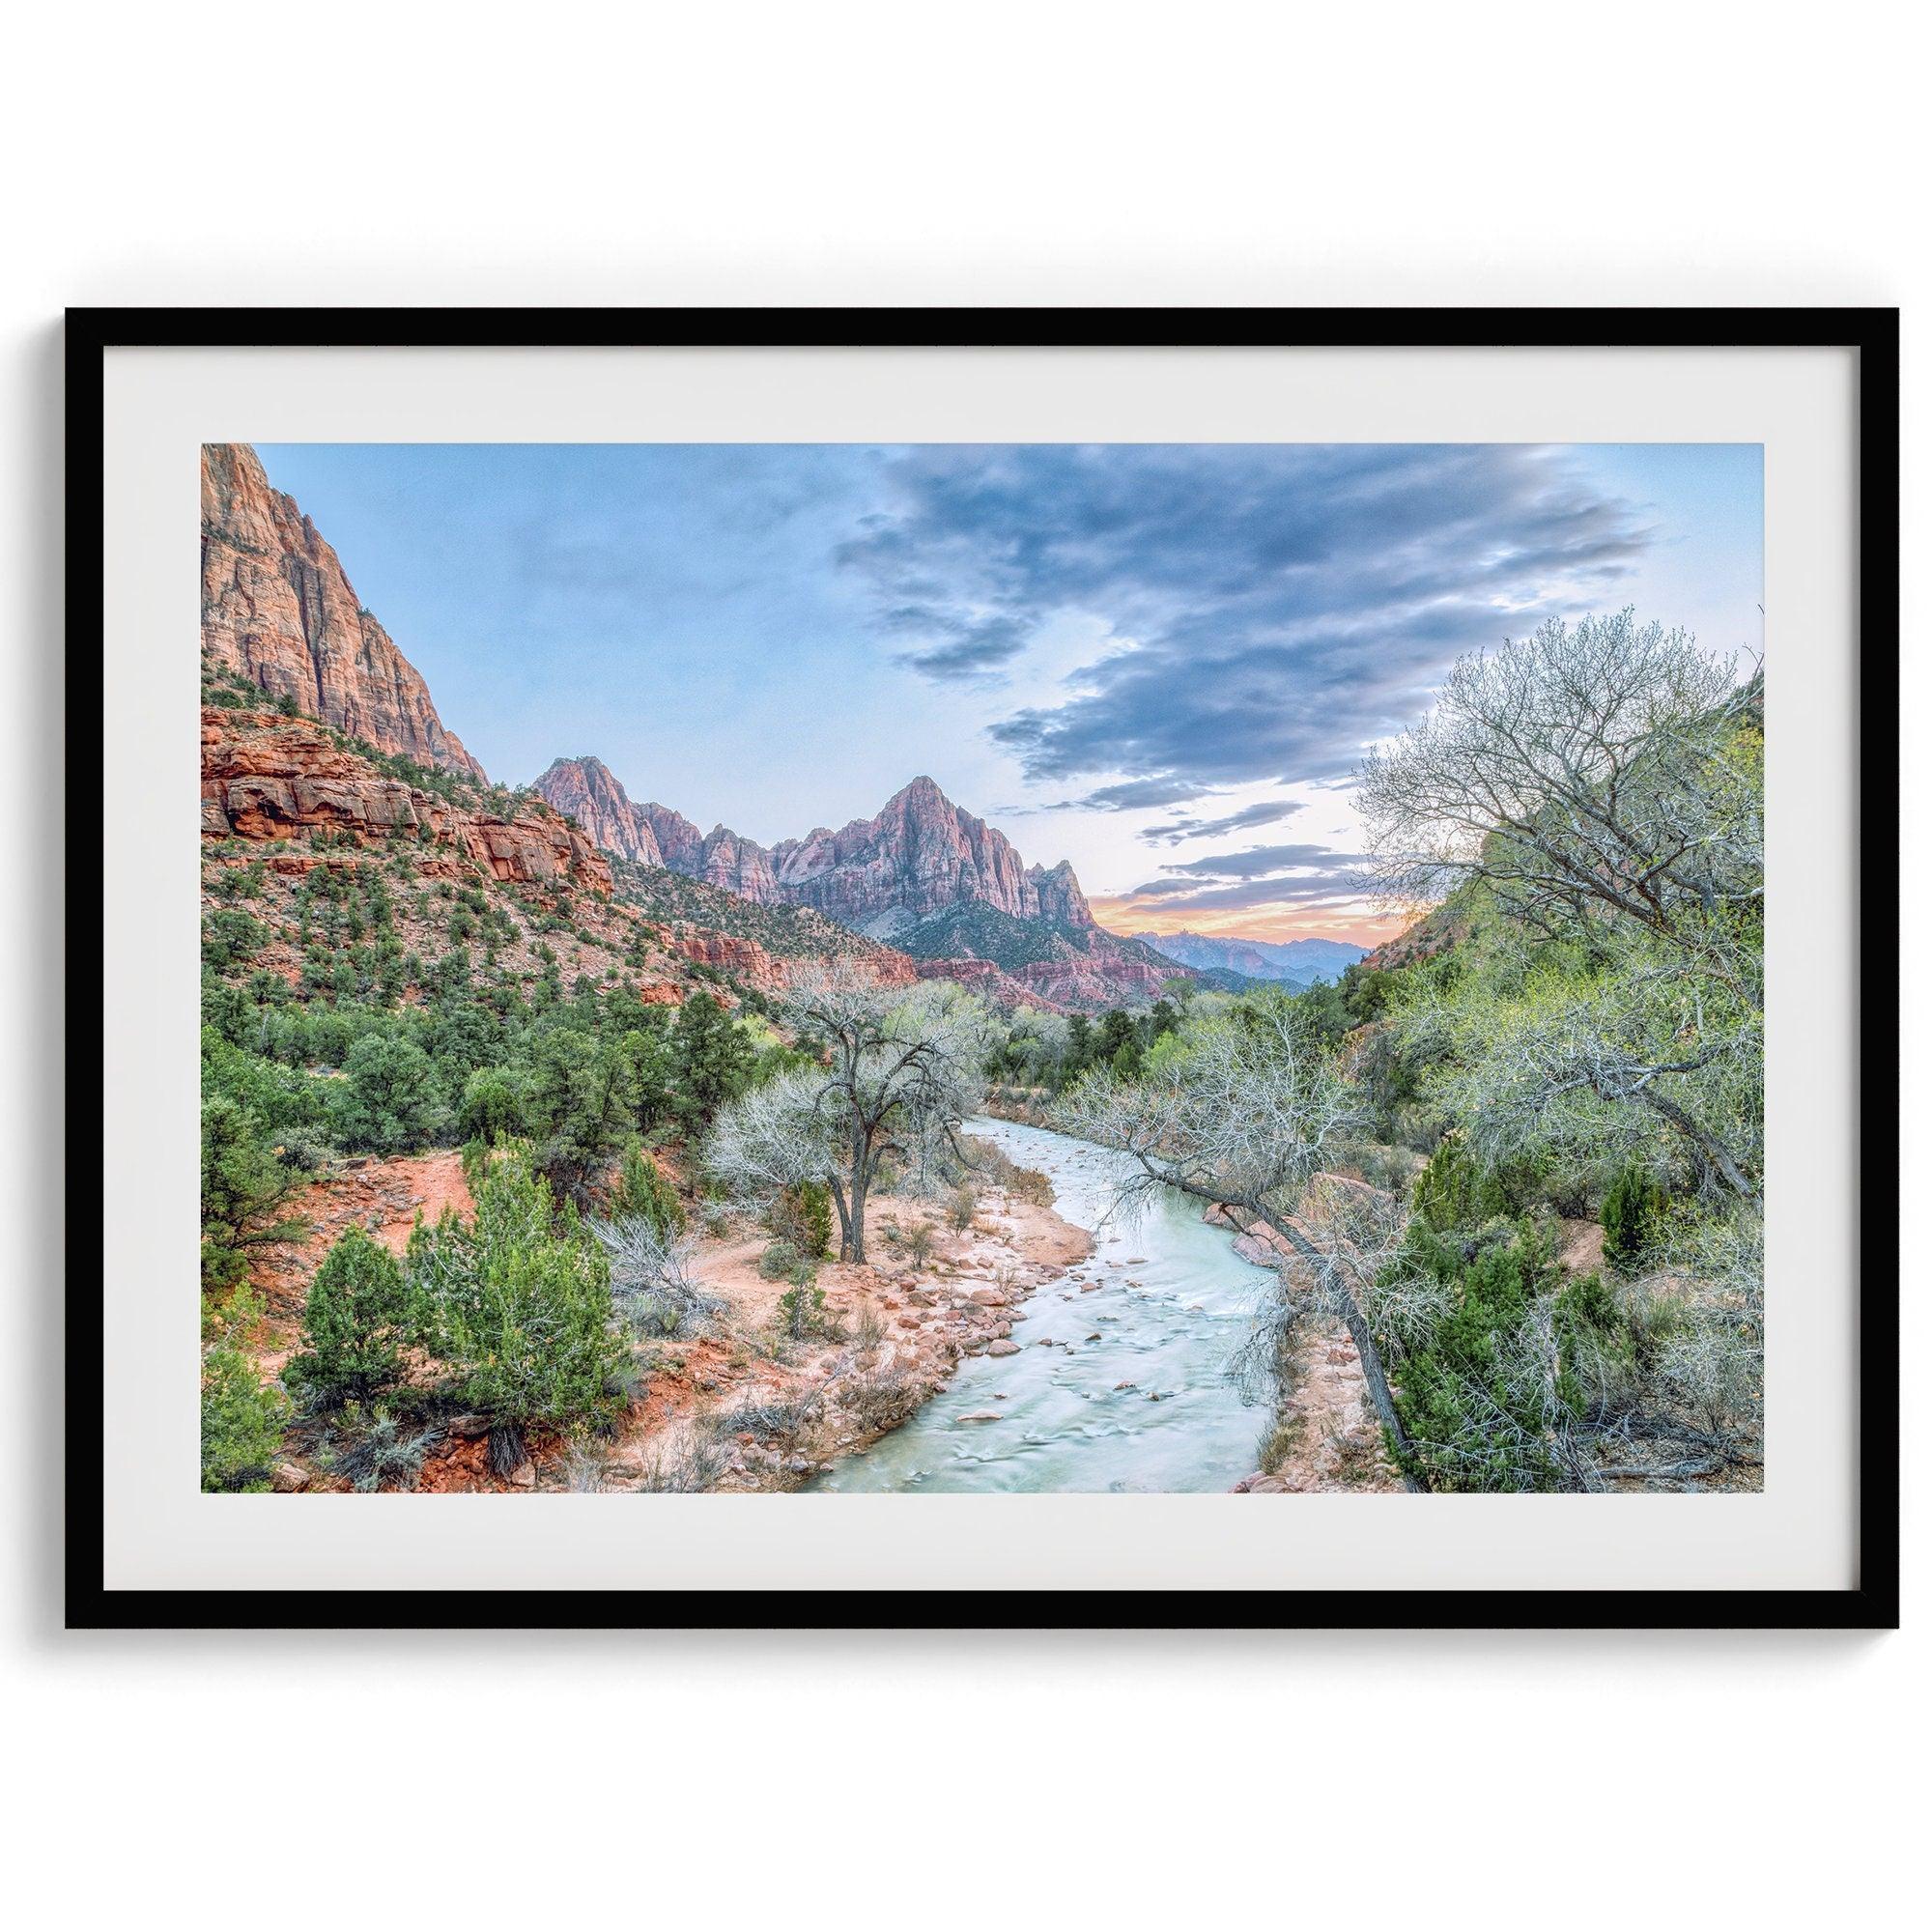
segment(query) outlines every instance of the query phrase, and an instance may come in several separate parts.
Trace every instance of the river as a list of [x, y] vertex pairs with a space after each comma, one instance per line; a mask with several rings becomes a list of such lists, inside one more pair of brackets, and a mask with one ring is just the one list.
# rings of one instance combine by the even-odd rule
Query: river
[[837, 1462], [813, 1486], [820, 1491], [940, 1492], [1222, 1492], [1253, 1469], [1266, 1411], [1241, 1404], [1228, 1370], [1273, 1284], [1269, 1273], [1238, 1258], [1231, 1236], [1203, 1222], [1201, 1204], [1166, 1189], [1129, 1224], [1113, 1215], [1114, 1179], [1129, 1165], [1126, 1155], [1065, 1135], [1000, 1120], [975, 1119], [966, 1130], [998, 1146], [1012, 1161], [1049, 1176], [1061, 1217], [1094, 1234], [1094, 1257], [1034, 1292], [1013, 1333], [1018, 1355], [967, 1357], [945, 1389], [871, 1448]]

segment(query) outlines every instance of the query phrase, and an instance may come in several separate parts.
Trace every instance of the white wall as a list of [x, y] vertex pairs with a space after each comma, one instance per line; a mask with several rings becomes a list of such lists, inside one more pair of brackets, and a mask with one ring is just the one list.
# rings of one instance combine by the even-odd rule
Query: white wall
[[[1927, 1690], [1922, 1638], [67, 1638], [53, 1632], [57, 1113], [44, 1099], [58, 1003], [59, 308], [66, 302], [786, 301], [1905, 302], [1909, 528], [1922, 528], [1928, 266], [1922, 207], [1907, 191], [1924, 157], [1919, 80], [1886, 8], [1853, 3], [1776, 20], [1763, 7], [1143, 7], [502, 8], [257, 5], [36, 9], [12, 24], [5, 156], [0, 596], [5, 598], [9, 944], [0, 947], [0, 1010], [27, 1021], [0, 1177], [15, 1243], [0, 1351], [19, 1384], [0, 1412], [14, 1584], [2, 1662], [16, 1874], [48, 1888], [65, 1919], [128, 1915], [187, 1887], [206, 1923], [570, 1922], [600, 1905], [639, 1920], [1091, 1923], [1107, 1910], [1195, 1923], [1393, 1919], [1408, 1906], [1440, 1924], [1771, 1922], [1872, 1910], [1918, 1848], [1905, 1786]], [[1909, 958], [1929, 942], [1922, 867], [1907, 891]], [[1907, 652], [1906, 716], [1928, 715], [1924, 652]], [[85, 894], [101, 826], [67, 825]], [[1907, 850], [1927, 847], [1921, 800]]]

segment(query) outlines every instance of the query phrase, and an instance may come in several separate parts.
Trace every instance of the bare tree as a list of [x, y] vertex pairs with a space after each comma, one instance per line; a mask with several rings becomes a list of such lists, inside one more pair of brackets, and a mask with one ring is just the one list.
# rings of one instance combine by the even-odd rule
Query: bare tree
[[1359, 1097], [1339, 1076], [1286, 1001], [1269, 999], [1236, 1013], [1213, 1017], [1190, 1031], [1187, 1047], [1154, 1079], [1130, 1084], [1090, 1077], [1063, 1103], [1058, 1116], [1068, 1131], [1127, 1151], [1139, 1171], [1121, 1190], [1123, 1206], [1163, 1186], [1236, 1208], [1274, 1231], [1308, 1266], [1323, 1298], [1345, 1324], [1356, 1349], [1377, 1417], [1400, 1450], [1408, 1445], [1359, 1293], [1387, 1248], [1389, 1229], [1378, 1225], [1369, 1251], [1357, 1246], [1346, 1212], [1304, 1213], [1311, 1182], [1345, 1156], [1366, 1121]]
[[1763, 904], [1763, 844], [1760, 737], [1738, 726], [1755, 720], [1762, 702], [1759, 677], [1738, 684], [1730, 667], [1708, 658], [1686, 632], [1638, 623], [1631, 610], [1569, 626], [1554, 618], [1496, 653], [1462, 659], [1449, 673], [1429, 718], [1364, 761], [1357, 789], [1381, 886], [1393, 898], [1430, 899], [1463, 877], [1481, 876], [1529, 927], [1552, 936], [1580, 934], [1606, 920], [1630, 922], [1669, 951], [1725, 978], [1740, 994], [1761, 1005], [1760, 948], [1751, 945]]
[[[1537, 1141], [1610, 1144], [1659, 1130], [1680, 1142], [1712, 1193], [1752, 1202], [1760, 1196], [1763, 870], [1761, 679], [1739, 682], [1682, 632], [1638, 625], [1631, 611], [1568, 626], [1556, 618], [1496, 653], [1459, 662], [1428, 719], [1364, 763], [1358, 792], [1383, 889], [1392, 896], [1428, 896], [1462, 879], [1480, 879], [1532, 935], [1581, 942], [1596, 968], [1588, 982], [1477, 1006], [1460, 997], [1461, 1112], [1492, 1157]], [[1412, 1036], [1437, 1022], [1419, 1008], [1406, 1017]]]
[[841, 1260], [865, 1263], [865, 1210], [882, 1160], [891, 1151], [930, 1162], [934, 1138], [953, 1144], [953, 1130], [978, 1100], [987, 1033], [982, 1008], [957, 986], [938, 981], [912, 989], [882, 987], [849, 964], [838, 962], [799, 973], [786, 993], [781, 1011], [802, 1046], [822, 1056], [819, 1067], [787, 1073], [722, 1110], [707, 1146], [706, 1166], [725, 1186], [744, 1197], [766, 1196], [802, 1179], [822, 1180], [830, 1190], [839, 1220]]

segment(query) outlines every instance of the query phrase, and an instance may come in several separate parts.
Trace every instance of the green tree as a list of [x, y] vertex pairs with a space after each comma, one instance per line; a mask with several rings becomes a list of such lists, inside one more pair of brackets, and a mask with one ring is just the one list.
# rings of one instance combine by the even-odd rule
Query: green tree
[[1632, 1160], [1621, 1167], [1605, 1198], [1602, 1220], [1605, 1236], [1604, 1255], [1607, 1264], [1620, 1274], [1633, 1275], [1641, 1272], [1652, 1257], [1661, 1236], [1665, 1200], [1664, 1190], [1649, 1167]]
[[612, 1220], [645, 1220], [664, 1238], [683, 1231], [686, 1216], [671, 1182], [639, 1142], [634, 1141], [625, 1151], [611, 1203]]
[[473, 1220], [466, 1223], [447, 1210], [434, 1226], [418, 1225], [410, 1244], [405, 1270], [413, 1326], [431, 1352], [446, 1365], [449, 1397], [491, 1424], [490, 1463], [505, 1475], [525, 1461], [526, 1433], [534, 1429], [563, 1430], [609, 1421], [620, 1406], [617, 1380], [625, 1350], [614, 1334], [609, 1258], [569, 1203], [558, 1206], [526, 1155], [514, 1151], [492, 1162], [481, 1178]]
[[676, 1078], [675, 1113], [688, 1133], [701, 1130], [724, 1104], [740, 1096], [750, 1084], [753, 1061], [753, 1049], [742, 1031], [712, 996], [700, 990], [683, 1004], [673, 1033], [673, 1055]]
[[528, 1130], [526, 1083], [518, 1069], [505, 1066], [484, 1066], [471, 1073], [465, 1084], [458, 1113], [458, 1132], [467, 1140], [478, 1140], [493, 1146], [521, 1136]]
[[582, 1204], [586, 1200], [591, 1179], [633, 1133], [637, 1108], [635, 1075], [621, 1041], [597, 1037], [576, 1025], [554, 1024], [539, 1037], [532, 1065], [526, 1119], [537, 1139], [536, 1166], [560, 1197]]
[[235, 1287], [245, 1278], [248, 1252], [255, 1247], [295, 1238], [304, 1231], [305, 1224], [284, 1213], [299, 1177], [280, 1160], [257, 1115], [231, 1096], [215, 1094], [204, 1099], [201, 1112], [201, 1272], [203, 1292], [217, 1294]]
[[244, 1333], [262, 1316], [261, 1300], [245, 1290], [232, 1297], [203, 1353], [201, 1371], [201, 1486], [204, 1492], [260, 1492], [269, 1490], [286, 1418], [287, 1401], [278, 1388], [264, 1381], [241, 1346]]
[[444, 1111], [430, 1060], [421, 1047], [407, 1037], [369, 1034], [351, 1047], [344, 1064], [345, 1080], [335, 1099], [336, 1137], [344, 1148], [392, 1154], [428, 1145], [444, 1122]]
[[318, 1406], [337, 1406], [348, 1401], [363, 1401], [394, 1383], [401, 1377], [405, 1297], [402, 1270], [387, 1251], [361, 1229], [351, 1227], [338, 1238], [318, 1269], [305, 1301], [302, 1321], [305, 1348], [288, 1363], [285, 1380]]

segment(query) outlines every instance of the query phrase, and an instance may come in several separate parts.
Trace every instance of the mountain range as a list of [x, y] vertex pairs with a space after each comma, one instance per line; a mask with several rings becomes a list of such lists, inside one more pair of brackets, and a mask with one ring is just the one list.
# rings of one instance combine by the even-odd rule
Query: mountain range
[[1350, 943], [1311, 937], [1285, 942], [1271, 942], [1234, 936], [1217, 937], [1185, 931], [1170, 934], [1141, 933], [1135, 938], [1170, 960], [1200, 971], [1232, 973], [1253, 980], [1279, 981], [1303, 987], [1338, 978], [1347, 966], [1366, 956], [1367, 949]]
[[983, 961], [1048, 1004], [1089, 1007], [1151, 1000], [1175, 974], [1173, 960], [1098, 926], [1069, 864], [1028, 867], [1005, 835], [952, 802], [932, 779], [922, 775], [903, 787], [873, 816], [764, 847], [722, 825], [703, 835], [679, 813], [656, 802], [637, 803], [600, 758], [556, 759], [534, 783], [536, 794], [576, 820], [597, 844], [624, 859], [667, 868], [760, 903], [807, 906], [883, 945], [926, 961]]

